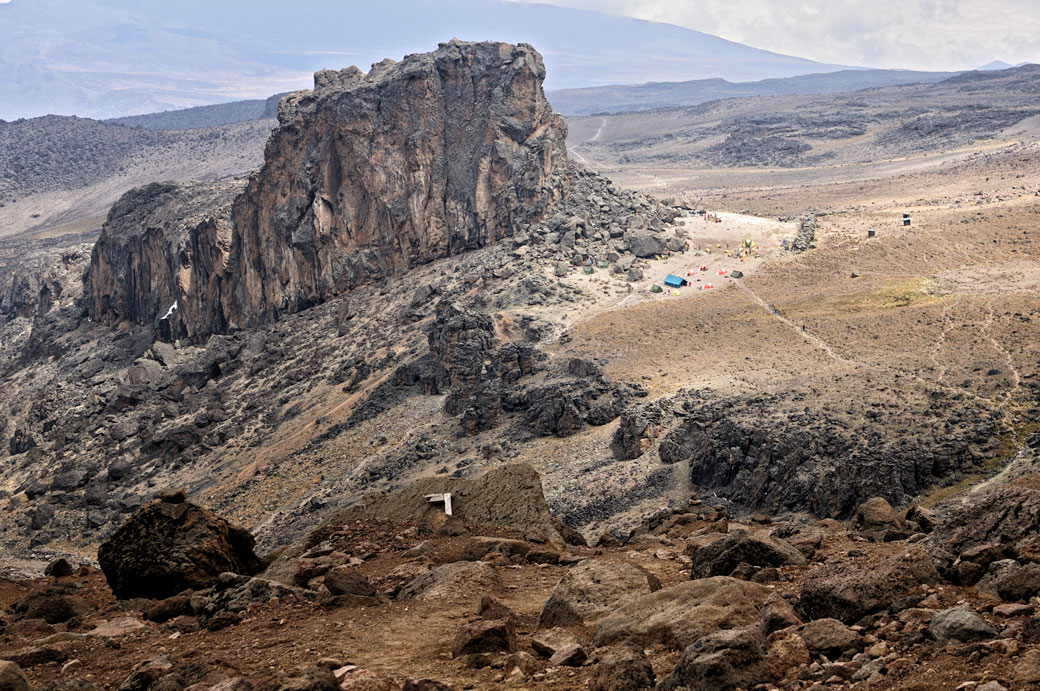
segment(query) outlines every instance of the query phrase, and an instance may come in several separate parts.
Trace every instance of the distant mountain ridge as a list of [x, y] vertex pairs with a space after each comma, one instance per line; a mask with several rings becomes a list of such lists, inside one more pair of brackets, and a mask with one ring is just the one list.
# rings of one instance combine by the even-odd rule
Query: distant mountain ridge
[[843, 70], [832, 72], [738, 83], [717, 79], [597, 87], [551, 91], [546, 94], [556, 110], [566, 116], [584, 116], [598, 114], [629, 112], [698, 105], [705, 102], [727, 98], [778, 95], [803, 95], [851, 92], [863, 89], [919, 83], [936, 83], [962, 73], [959, 72], [924, 72], [904, 70]]
[[254, 99], [146, 114], [109, 119], [104, 122], [135, 128], [154, 130], [176, 130], [197, 129], [262, 119], [275, 119], [277, 115], [278, 102], [285, 93], [272, 96], [266, 99]]
[[559, 89], [612, 84], [716, 78], [738, 81], [785, 77], [847, 68], [761, 50], [683, 27], [542, 4], [496, 0], [389, 0], [382, 2], [307, 0], [225, 0], [221, 2], [141, 0], [14, 0], [0, 5], [0, 118], [7, 120], [53, 113], [105, 119], [247, 99], [308, 87], [313, 71], [357, 65], [362, 69], [387, 57], [398, 61], [408, 54], [428, 51], [453, 38], [530, 43], [543, 54], [547, 69], [546, 87]]
[[1000, 60], [996, 60], [976, 68], [976, 71], [987, 71], [1011, 69], [1025, 66], [1032, 63], [1026, 62], [1022, 62], [1013, 65]]
[[[903, 70], [843, 70], [835, 72], [810, 74], [794, 77], [739, 83], [718, 79], [652, 83], [637, 85], [618, 85], [546, 92], [554, 109], [565, 116], [581, 116], [618, 113], [697, 105], [713, 100], [770, 95], [803, 95], [850, 92], [864, 89], [920, 83], [935, 83], [964, 73], [958, 72], [926, 72]], [[279, 94], [264, 100], [256, 99], [110, 119], [105, 122], [147, 129], [164, 130], [194, 129], [276, 117], [278, 102], [285, 94]]]

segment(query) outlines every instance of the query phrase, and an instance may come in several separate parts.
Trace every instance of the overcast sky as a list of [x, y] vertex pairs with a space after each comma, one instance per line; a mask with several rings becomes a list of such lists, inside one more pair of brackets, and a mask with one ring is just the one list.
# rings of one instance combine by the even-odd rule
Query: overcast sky
[[550, 4], [587, 9], [676, 24], [760, 48], [825, 62], [879, 67], [936, 70], [967, 69], [999, 59], [1014, 64], [1026, 61], [1040, 63], [1040, 0], [536, 0]]

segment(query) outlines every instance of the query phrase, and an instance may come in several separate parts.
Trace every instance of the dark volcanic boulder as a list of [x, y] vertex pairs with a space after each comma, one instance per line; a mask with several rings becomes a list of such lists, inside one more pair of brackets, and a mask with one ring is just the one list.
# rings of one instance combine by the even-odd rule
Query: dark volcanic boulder
[[664, 241], [660, 234], [649, 232], [639, 232], [630, 236], [628, 241], [630, 250], [635, 256], [646, 258], [652, 257], [656, 255], [663, 254], [666, 249]]
[[754, 536], [743, 530], [736, 530], [726, 536], [707, 545], [688, 552], [692, 560], [691, 578], [705, 578], [713, 576], [729, 576], [742, 562], [754, 567], [775, 567], [791, 565], [803, 565], [807, 563], [805, 558], [796, 548], [781, 540], [767, 536]]
[[810, 572], [802, 588], [800, 600], [802, 609], [807, 619], [833, 618], [850, 625], [868, 614], [890, 608], [897, 600], [920, 594], [921, 584], [933, 584], [939, 581], [939, 575], [931, 558], [919, 546], [912, 546], [905, 551], [869, 568], [846, 564], [829, 565]]
[[73, 618], [83, 616], [95, 608], [86, 600], [58, 589], [51, 588], [40, 592], [33, 592], [27, 595], [13, 607], [20, 619], [41, 619], [50, 624], [63, 623]]
[[452, 644], [452, 656], [456, 658], [469, 654], [491, 652], [514, 652], [516, 648], [516, 622], [508, 617], [500, 620], [479, 620], [466, 624], [457, 632]]
[[[974, 468], [973, 444], [983, 444], [997, 432], [996, 418], [964, 401], [936, 400], [929, 404], [930, 415], [950, 423], [933, 428], [914, 422], [906, 433], [878, 435], [878, 423], [867, 418], [851, 428], [845, 417], [803, 405], [800, 392], [793, 390], [781, 393], [714, 398], [696, 390], [676, 399], [685, 413], [676, 425], [663, 432], [658, 448], [662, 462], [688, 464], [692, 485], [702, 494], [715, 493], [752, 512], [776, 513], [805, 511], [821, 517], [850, 518], [860, 504], [870, 498], [881, 496], [892, 502], [902, 502], [935, 484], [946, 482], [953, 471]], [[861, 440], [877, 435], [876, 443], [864, 444]]]
[[593, 656], [597, 663], [589, 679], [589, 691], [639, 691], [653, 687], [655, 674], [651, 665], [640, 647], [627, 644], [621, 644], [598, 649]]
[[749, 688], [770, 680], [771, 675], [764, 658], [764, 641], [754, 626], [748, 628], [721, 631], [704, 637], [687, 647], [672, 673], [657, 686], [658, 691], [678, 691], [684, 689], [696, 689], [700, 691], [732, 691]]
[[851, 525], [853, 531], [871, 540], [880, 542], [898, 540], [908, 538], [912, 531], [906, 519], [899, 515], [887, 500], [881, 497], [873, 497], [860, 505], [857, 509]]
[[172, 503], [156, 500], [145, 505], [99, 548], [98, 561], [114, 593], [121, 598], [143, 597], [157, 599], [167, 598], [188, 589], [201, 589], [211, 586], [223, 571], [251, 575], [263, 570], [263, 562], [253, 553], [254, 539], [248, 531], [232, 524], [213, 513], [188, 502]]
[[661, 585], [657, 578], [638, 565], [592, 560], [584, 560], [570, 570], [557, 584], [544, 605], [539, 617], [538, 629], [560, 626], [588, 625], [615, 611], [620, 606], [646, 594], [659, 590]]

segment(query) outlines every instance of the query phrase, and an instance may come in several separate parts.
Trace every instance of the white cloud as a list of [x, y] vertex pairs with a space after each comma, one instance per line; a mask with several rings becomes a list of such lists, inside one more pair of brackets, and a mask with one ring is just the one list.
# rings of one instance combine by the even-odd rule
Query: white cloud
[[676, 24], [761, 48], [830, 63], [884, 67], [945, 70], [971, 68], [998, 58], [1014, 64], [1023, 61], [1040, 62], [1040, 3], [1035, 0], [819, 0], [539, 0], [551, 4], [581, 8]]

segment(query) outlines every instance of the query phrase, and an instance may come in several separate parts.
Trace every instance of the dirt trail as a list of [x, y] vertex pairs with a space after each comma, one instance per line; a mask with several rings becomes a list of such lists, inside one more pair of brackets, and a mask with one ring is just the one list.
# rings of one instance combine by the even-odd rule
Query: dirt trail
[[945, 344], [947, 336], [954, 327], [954, 323], [951, 315], [954, 309], [960, 306], [960, 298], [956, 298], [944, 310], [942, 315], [944, 326], [931, 351], [930, 356], [937, 373], [936, 383], [940, 385], [948, 370], [948, 368], [939, 357]]
[[1013, 386], [1012, 390], [1004, 394], [1009, 397], [1020, 388], [1022, 376], [1009, 352], [1000, 344], [992, 334], [991, 329], [993, 323], [995, 319], [995, 314], [991, 301], [987, 301], [986, 307], [987, 311], [987, 318], [981, 330], [993, 347], [996, 352], [1002, 356], [1006, 363], [1013, 382]]
[[799, 325], [784, 316], [774, 307], [762, 298], [743, 281], [735, 283], [738, 287], [749, 295], [755, 302], [761, 306], [775, 318], [792, 329], [804, 339], [826, 353], [828, 357], [844, 365], [856, 366], [862, 364], [838, 355], [827, 343], [817, 336], [807, 331], [804, 325]]
[[592, 142], [599, 140], [608, 122], [606, 118], [603, 118], [597, 130], [594, 134], [589, 141]]

